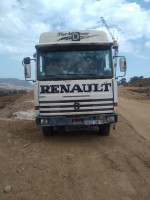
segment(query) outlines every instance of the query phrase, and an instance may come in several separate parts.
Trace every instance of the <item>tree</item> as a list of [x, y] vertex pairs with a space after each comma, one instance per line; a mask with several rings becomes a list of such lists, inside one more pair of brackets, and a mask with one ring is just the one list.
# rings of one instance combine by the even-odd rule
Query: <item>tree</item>
[[126, 82], [126, 78], [122, 78], [120, 81], [121, 85], [124, 85]]
[[139, 76], [134, 76], [130, 78], [130, 82], [136, 81], [137, 80], [141, 80], [145, 78], [142, 76], [137, 77]]

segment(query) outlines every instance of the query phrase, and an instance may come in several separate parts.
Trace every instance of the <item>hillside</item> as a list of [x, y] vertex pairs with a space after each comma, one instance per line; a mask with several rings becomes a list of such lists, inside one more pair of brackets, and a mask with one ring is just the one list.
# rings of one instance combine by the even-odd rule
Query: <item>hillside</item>
[[0, 78], [0, 85], [1, 87], [5, 85], [21, 86], [24, 87], [33, 87], [33, 83], [32, 85], [31, 83], [24, 80], [22, 80], [14, 78]]

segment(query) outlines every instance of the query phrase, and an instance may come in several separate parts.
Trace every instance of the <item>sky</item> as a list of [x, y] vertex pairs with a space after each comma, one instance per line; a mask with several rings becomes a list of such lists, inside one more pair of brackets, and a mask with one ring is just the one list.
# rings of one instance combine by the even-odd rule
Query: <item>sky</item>
[[[102, 15], [115, 38], [118, 40], [119, 48], [119, 55], [127, 57], [127, 72], [126, 77], [127, 81], [134, 76], [144, 76], [144, 78], [150, 78], [150, 0], [56, 0], [10, 0], [8, 1], [0, 0], [0, 78], [18, 78], [22, 80], [24, 79], [24, 68], [22, 65], [23, 58], [29, 56], [32, 58], [35, 51], [35, 45], [39, 42], [39, 37], [42, 32], [66, 30], [105, 30], [110, 41], [112, 41], [111, 37], [108, 31], [107, 31], [100, 18]], [[33, 60], [32, 67], [32, 78], [34, 79], [35, 64]], [[123, 75], [119, 70], [119, 66], [118, 65], [117, 74], [118, 76]]]

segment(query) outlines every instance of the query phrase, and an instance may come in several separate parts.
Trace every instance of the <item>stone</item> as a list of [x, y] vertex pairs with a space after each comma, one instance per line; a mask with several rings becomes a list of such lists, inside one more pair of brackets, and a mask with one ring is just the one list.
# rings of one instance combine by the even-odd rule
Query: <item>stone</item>
[[5, 185], [4, 192], [6, 193], [10, 192], [12, 189], [11, 185], [7, 185], [6, 187]]
[[17, 172], [20, 173], [21, 171], [21, 169], [17, 169]]
[[28, 147], [28, 144], [24, 144], [24, 147]]

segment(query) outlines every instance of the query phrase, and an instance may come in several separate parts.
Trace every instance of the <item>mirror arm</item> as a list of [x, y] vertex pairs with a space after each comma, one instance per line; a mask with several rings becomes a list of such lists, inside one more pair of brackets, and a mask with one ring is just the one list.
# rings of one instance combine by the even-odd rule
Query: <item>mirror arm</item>
[[37, 82], [33, 79], [27, 80], [25, 77], [25, 81], [28, 81]]
[[126, 76], [126, 72], [125, 71], [123, 76], [117, 76], [115, 79], [121, 78]]
[[[25, 68], [25, 65], [23, 61], [25, 60], [22, 60], [22, 64]], [[36, 58], [32, 58], [34, 59], [29, 59], [32, 60], [36, 61]]]
[[34, 59], [29, 59], [32, 60], [36, 61], [36, 58], [32, 58]]
[[113, 56], [113, 60], [115, 57], [126, 57], [124, 56]]
[[25, 65], [23, 61], [25, 60], [22, 60], [22, 64], [25, 68]]

